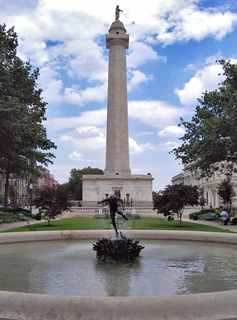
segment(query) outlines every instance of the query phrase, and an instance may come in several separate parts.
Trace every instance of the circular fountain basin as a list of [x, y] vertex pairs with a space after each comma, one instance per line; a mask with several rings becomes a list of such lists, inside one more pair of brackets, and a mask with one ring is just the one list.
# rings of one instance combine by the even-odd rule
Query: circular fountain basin
[[[142, 252], [143, 257], [131, 265], [106, 265], [97, 261], [92, 246], [94, 239], [113, 236], [113, 231], [67, 231], [14, 233], [0, 234], [0, 243], [9, 243], [0, 247], [1, 260], [0, 265], [0, 276], [1, 290], [7, 291], [0, 291], [0, 317], [11, 319], [139, 319], [182, 319], [186, 317], [192, 319], [228, 319], [237, 315], [235, 304], [237, 296], [237, 279], [235, 269], [237, 262], [237, 256], [235, 252], [237, 241], [237, 234], [212, 233], [200, 232], [141, 231], [135, 230], [124, 232], [126, 236], [139, 240], [146, 247]], [[189, 242], [179, 242], [184, 239]], [[35, 241], [55, 240], [44, 242]], [[19, 244], [15, 242], [29, 242]]]

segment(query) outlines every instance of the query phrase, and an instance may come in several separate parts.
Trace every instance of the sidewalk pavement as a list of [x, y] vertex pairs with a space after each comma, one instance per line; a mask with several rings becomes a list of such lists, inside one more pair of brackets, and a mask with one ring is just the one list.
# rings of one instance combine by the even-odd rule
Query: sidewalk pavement
[[[18, 221], [20, 222], [16, 222], [10, 223], [0, 224], [0, 232], [3, 231], [9, 230], [15, 228], [21, 227], [23, 226], [27, 226], [27, 221]], [[44, 222], [45, 221], [47, 220], [31, 220], [33, 221], [29, 221], [29, 222], [31, 225]]]
[[[237, 232], [237, 225], [223, 225], [221, 226], [219, 222], [212, 221], [196, 220], [191, 220], [187, 218], [183, 218], [182, 221], [193, 223], [196, 223], [210, 226], [215, 227], [222, 229], [228, 230], [233, 232]], [[9, 230], [10, 229], [28, 225], [26, 221], [19, 221], [21, 222], [16, 222], [9, 224], [0, 224], [0, 232], [3, 231]], [[34, 220], [30, 221], [30, 223], [31, 225], [43, 222], [47, 220]], [[63, 216], [62, 219], [67, 217]]]
[[209, 226], [216, 227], [222, 229], [228, 230], [233, 232], [237, 232], [237, 225], [220, 225], [220, 222], [213, 221], [197, 220], [191, 220], [187, 218], [183, 218], [185, 219], [182, 219], [182, 221], [193, 223], [201, 224]]

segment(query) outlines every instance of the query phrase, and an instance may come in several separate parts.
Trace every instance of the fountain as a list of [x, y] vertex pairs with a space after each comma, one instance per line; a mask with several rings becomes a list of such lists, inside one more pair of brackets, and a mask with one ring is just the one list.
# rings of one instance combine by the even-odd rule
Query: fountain
[[[237, 295], [237, 290], [209, 293], [160, 296], [78, 296], [41, 294], [35, 294], [5, 291], [0, 291], [0, 317], [10, 319], [24, 320], [29, 319], [142, 319], [182, 319], [186, 318], [193, 319], [227, 319], [236, 317], [236, 310], [235, 306]], [[131, 230], [124, 232], [126, 236], [132, 237], [141, 241], [150, 240], [172, 240], [197, 241], [219, 243], [237, 244], [237, 234], [179, 231], [174, 232], [166, 231], [148, 231]], [[12, 233], [0, 234], [0, 243], [3, 244], [19, 242], [24, 246], [24, 242], [30, 241], [30, 242], [50, 240], [80, 240], [91, 240], [92, 242], [96, 239], [113, 235], [112, 231], [97, 230], [95, 231], [62, 231], [40, 232]], [[122, 289], [126, 292], [126, 286], [123, 281]], [[68, 263], [68, 273], [70, 273], [70, 263]], [[64, 286], [70, 286], [70, 283], [65, 282]], [[102, 267], [98, 272], [104, 272]]]
[[115, 190], [115, 194], [110, 195], [110, 197], [106, 198], [101, 201], [98, 201], [98, 204], [106, 202], [110, 208], [110, 216], [112, 225], [115, 232], [116, 238], [107, 238], [99, 239], [93, 246], [93, 250], [95, 250], [97, 258], [105, 262], [114, 263], [124, 263], [131, 262], [135, 260], [139, 257], [141, 250], [145, 248], [137, 243], [140, 241], [133, 241], [133, 239], [129, 239], [120, 232], [120, 239], [119, 234], [116, 223], [115, 218], [115, 214], [117, 213], [123, 217], [123, 219], [127, 221], [129, 219], [123, 214], [122, 204], [124, 207], [124, 202]]

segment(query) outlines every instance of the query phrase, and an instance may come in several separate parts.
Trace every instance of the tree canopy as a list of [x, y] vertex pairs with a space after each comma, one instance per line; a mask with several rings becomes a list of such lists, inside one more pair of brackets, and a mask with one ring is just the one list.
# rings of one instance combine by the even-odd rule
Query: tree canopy
[[71, 199], [74, 200], [82, 200], [82, 176], [88, 174], [102, 174], [104, 173], [102, 169], [96, 168], [92, 168], [89, 166], [87, 167], [82, 168], [84, 169], [75, 169], [75, 168], [71, 170], [69, 179], [68, 183], [64, 184], [63, 187], [66, 188], [71, 195]]
[[41, 97], [42, 90], [37, 88], [37, 81], [39, 74], [39, 69], [32, 70], [31, 62], [23, 62], [17, 55], [18, 38], [13, 26], [7, 31], [5, 24], [0, 25], [0, 172], [6, 174], [5, 205], [7, 205], [8, 183], [9, 174], [26, 175], [39, 175], [33, 165], [36, 161], [46, 165], [53, 162], [54, 154], [47, 150], [57, 147], [47, 136], [46, 128], [42, 124], [45, 119], [46, 104]]
[[223, 201], [224, 205], [229, 203], [230, 205], [232, 200], [236, 195], [234, 188], [233, 183], [232, 183], [228, 180], [223, 180], [219, 185], [218, 183], [217, 189], [216, 187], [217, 193], [221, 199]]
[[157, 196], [153, 202], [153, 209], [157, 209], [158, 214], [162, 213], [165, 217], [169, 216], [173, 213], [175, 213], [179, 216], [180, 224], [182, 223], [182, 216], [183, 210], [185, 206], [191, 206], [198, 205], [198, 201], [199, 195], [197, 186], [193, 186], [180, 184], [174, 185], [169, 185], [163, 190], [158, 192]]
[[188, 169], [192, 171], [199, 169], [201, 170], [201, 177], [210, 177], [216, 171], [224, 172], [224, 168], [228, 168], [228, 172], [237, 171], [235, 165], [237, 162], [237, 65], [224, 60], [218, 60], [223, 69], [223, 75], [227, 76], [223, 82], [219, 84], [219, 89], [208, 92], [206, 91], [198, 101], [200, 105], [197, 106], [195, 114], [192, 118], [191, 122], [186, 122], [182, 117], [179, 126], [184, 126], [186, 133], [180, 138], [183, 142], [180, 147], [173, 149], [176, 159], [181, 159], [184, 165], [188, 165]]
[[48, 225], [50, 225], [50, 221], [56, 217], [57, 215], [61, 214], [65, 211], [70, 209], [72, 205], [68, 199], [68, 193], [63, 190], [62, 186], [58, 184], [59, 185], [52, 185], [37, 189], [35, 192], [35, 198], [33, 203], [37, 206], [35, 207], [39, 208], [40, 213], [45, 215], [45, 217], [48, 221]]

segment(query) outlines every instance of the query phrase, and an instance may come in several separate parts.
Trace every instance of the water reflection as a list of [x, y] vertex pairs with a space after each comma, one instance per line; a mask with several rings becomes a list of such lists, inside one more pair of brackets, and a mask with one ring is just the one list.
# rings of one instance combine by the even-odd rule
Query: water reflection
[[202, 245], [202, 251], [197, 254], [190, 255], [183, 259], [176, 258], [175, 260], [171, 259], [167, 261], [167, 266], [170, 272], [175, 272], [179, 274], [176, 280], [176, 285], [177, 287], [176, 294], [182, 294], [206, 292], [233, 290], [237, 288], [237, 275], [236, 271], [237, 261], [237, 257], [235, 251], [234, 253], [235, 247], [234, 245], [227, 246], [225, 250], [222, 245], [220, 246], [215, 244], [210, 247], [210, 245]]
[[130, 291], [132, 278], [138, 278], [141, 272], [140, 259], [129, 264], [108, 264], [103, 262], [97, 261], [95, 270], [97, 278], [106, 289], [107, 296], [130, 296]]

